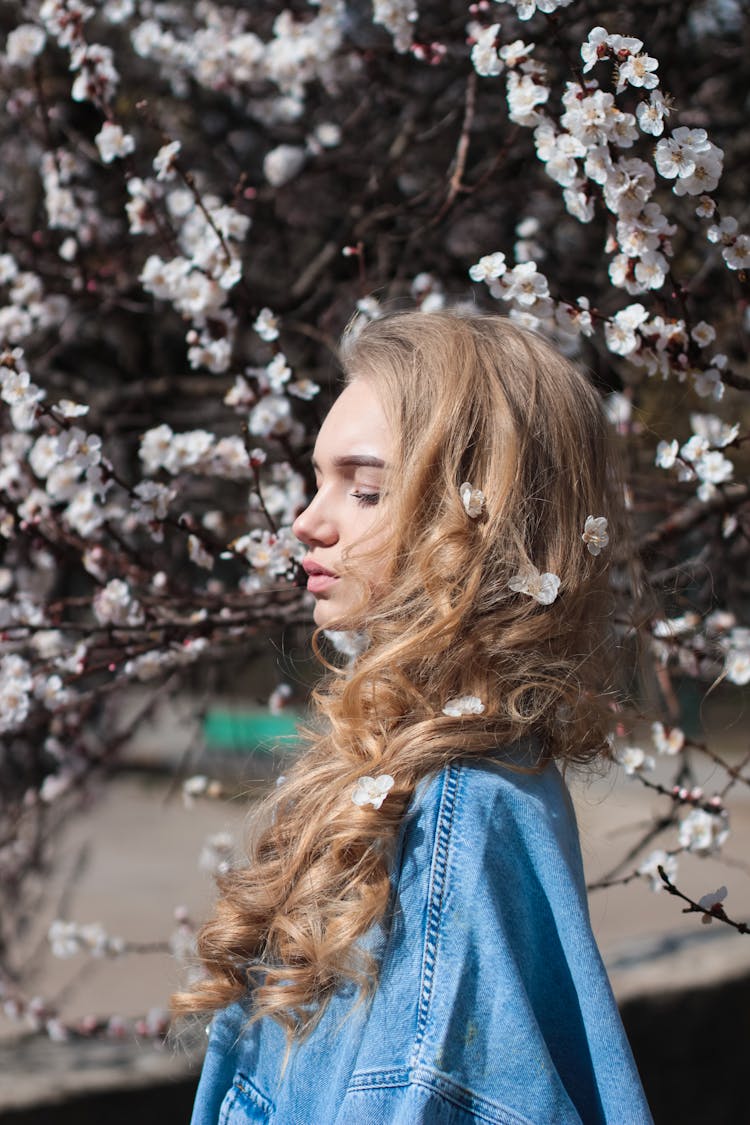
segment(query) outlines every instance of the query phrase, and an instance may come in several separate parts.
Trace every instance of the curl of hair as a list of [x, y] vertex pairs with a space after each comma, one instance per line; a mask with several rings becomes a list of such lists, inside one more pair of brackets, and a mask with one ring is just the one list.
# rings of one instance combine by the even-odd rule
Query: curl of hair
[[[552, 757], [565, 764], [591, 762], [606, 748], [608, 659], [613, 647], [605, 552], [594, 557], [581, 539], [586, 516], [608, 516], [613, 543], [623, 531], [619, 486], [612, 468], [609, 431], [597, 393], [582, 374], [543, 339], [498, 316], [450, 312], [400, 313], [372, 322], [355, 338], [345, 339], [341, 353], [348, 380], [367, 379], [379, 397], [396, 437], [396, 463], [389, 469], [387, 515], [391, 532], [383, 558], [389, 577], [385, 588], [363, 597], [359, 620], [342, 622], [341, 628], [366, 627], [370, 646], [346, 669], [333, 667], [314, 695], [315, 728], [305, 732], [307, 748], [255, 817], [247, 864], [221, 876], [215, 917], [202, 928], [198, 949], [208, 977], [172, 1000], [177, 1013], [214, 1009], [252, 993], [252, 1019], [268, 1015], [280, 1022], [291, 1039], [310, 1033], [332, 993], [349, 981], [365, 998], [375, 985], [377, 966], [360, 941], [375, 922], [386, 919], [390, 900], [389, 864], [403, 815], [419, 779], [458, 759], [502, 755], [502, 748], [533, 738], [540, 770]], [[510, 590], [509, 580], [529, 564], [561, 576], [560, 593], [551, 606]], [[392, 774], [395, 784], [380, 809], [355, 807], [350, 796], [360, 776]], [[453, 718], [441, 713], [448, 698], [476, 695], [486, 704], [484, 714]], [[484, 491], [487, 509], [479, 520], [467, 517], [458, 489], [464, 480]]]

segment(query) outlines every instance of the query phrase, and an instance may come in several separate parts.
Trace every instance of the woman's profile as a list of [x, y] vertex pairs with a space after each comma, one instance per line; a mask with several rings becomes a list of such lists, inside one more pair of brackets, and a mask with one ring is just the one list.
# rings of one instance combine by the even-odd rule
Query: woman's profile
[[447, 311], [398, 313], [373, 322], [342, 345], [346, 385], [322, 426], [313, 452], [318, 492], [293, 527], [307, 551], [303, 562], [319, 628], [354, 633], [359, 641], [346, 667], [332, 668], [315, 694], [307, 747], [257, 814], [246, 861], [221, 878], [215, 917], [203, 929], [198, 943], [206, 976], [173, 1001], [177, 1012], [216, 1011], [193, 1116], [194, 1125], [270, 1122], [299, 1125], [614, 1123], [636, 1125], [652, 1120], [590, 927], [576, 826], [561, 768], [595, 760], [607, 746], [605, 654], [609, 645], [608, 540], [619, 528], [607, 429], [597, 393], [580, 373], [546, 341], [501, 317]]

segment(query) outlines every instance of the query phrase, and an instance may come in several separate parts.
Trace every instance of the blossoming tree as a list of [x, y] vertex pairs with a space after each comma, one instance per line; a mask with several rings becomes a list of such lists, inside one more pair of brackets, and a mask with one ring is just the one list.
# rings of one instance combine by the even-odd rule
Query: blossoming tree
[[[638, 1], [626, 7], [589, 0], [320, 0], [231, 6], [130, 0], [8, 0], [0, 13], [0, 398], [0, 887], [0, 980], [10, 1009], [58, 1036], [76, 1032], [41, 1003], [29, 1006], [4, 957], [30, 873], [43, 865], [52, 835], [92, 775], [103, 772], [138, 724], [122, 705], [135, 686], [143, 718], [160, 693], [188, 682], [198, 668], [226, 669], [263, 645], [268, 634], [307, 620], [308, 606], [294, 580], [299, 548], [288, 530], [308, 491], [306, 457], [330, 387], [336, 337], [349, 318], [377, 318], [394, 298], [429, 310], [464, 301], [495, 309], [549, 336], [592, 371], [621, 442], [636, 535], [632, 544], [610, 543], [605, 519], [593, 512], [580, 534], [589, 551], [610, 551], [616, 580], [645, 580], [653, 596], [618, 622], [623, 638], [641, 636], [659, 690], [649, 747], [619, 731], [615, 753], [623, 772], [667, 802], [655, 851], [644, 848], [611, 879], [643, 878], [684, 897], [689, 910], [748, 930], [725, 912], [726, 888], [693, 900], [675, 885], [679, 853], [714, 854], [728, 836], [731, 790], [750, 783], [750, 756], [736, 762], [682, 729], [674, 682], [750, 683], [747, 567], [750, 506], [746, 477], [748, 428], [747, 275], [750, 257], [740, 138], [748, 62], [741, 48], [742, 3]], [[97, 929], [58, 922], [50, 935], [56, 952], [122, 953], [128, 946]], [[565, 575], [519, 574], [513, 588], [546, 604], [564, 592]], [[721, 771], [715, 794], [697, 788], [692, 767], [702, 754]], [[675, 760], [674, 785], [648, 778], [655, 755]], [[388, 780], [364, 778], [357, 801], [383, 801]], [[485, 498], [467, 482], [461, 492], [471, 519]], [[210, 789], [207, 781], [188, 779], [188, 798]], [[451, 700], [469, 717], [480, 701]]]

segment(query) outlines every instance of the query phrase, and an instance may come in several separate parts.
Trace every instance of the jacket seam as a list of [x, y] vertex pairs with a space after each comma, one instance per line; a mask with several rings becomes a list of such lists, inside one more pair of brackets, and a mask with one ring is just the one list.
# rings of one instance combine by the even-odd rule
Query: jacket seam
[[346, 1093], [371, 1092], [419, 1086], [489, 1125], [532, 1125], [530, 1119], [510, 1108], [484, 1098], [467, 1088], [458, 1086], [447, 1077], [427, 1067], [419, 1066], [413, 1069], [400, 1068], [356, 1074]]
[[447, 880], [448, 855], [455, 810], [460, 767], [454, 764], [449, 766], [445, 774], [438, 816], [435, 845], [433, 851], [428, 897], [427, 919], [422, 959], [414, 1055], [415, 1062], [426, 1030], [433, 989], [437, 958], [437, 950], [440, 933], [440, 923]]

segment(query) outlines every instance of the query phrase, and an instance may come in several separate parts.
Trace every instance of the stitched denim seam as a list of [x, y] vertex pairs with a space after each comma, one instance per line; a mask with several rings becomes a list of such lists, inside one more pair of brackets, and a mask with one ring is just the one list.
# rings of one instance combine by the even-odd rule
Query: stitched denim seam
[[411, 1070], [402, 1068], [361, 1073], [354, 1076], [346, 1093], [376, 1092], [391, 1089], [403, 1089], [410, 1085], [419, 1086], [482, 1121], [494, 1125], [533, 1125], [528, 1118], [512, 1109], [482, 1097], [467, 1088], [456, 1085], [446, 1076], [425, 1067], [417, 1067]]
[[235, 1088], [242, 1092], [255, 1106], [267, 1114], [273, 1113], [275, 1109], [274, 1103], [254, 1084], [244, 1072], [238, 1071], [235, 1076], [233, 1084]]
[[448, 853], [455, 809], [455, 802], [460, 767], [452, 765], [446, 771], [443, 783], [429, 888], [427, 918], [420, 982], [420, 994], [414, 1052], [416, 1059], [426, 1028], [437, 960], [437, 948], [448, 864]]

